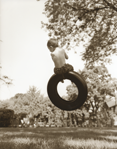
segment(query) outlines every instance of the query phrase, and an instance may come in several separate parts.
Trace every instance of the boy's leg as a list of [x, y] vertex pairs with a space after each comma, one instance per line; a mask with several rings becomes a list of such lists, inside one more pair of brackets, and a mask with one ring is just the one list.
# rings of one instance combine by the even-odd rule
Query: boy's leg
[[54, 73], [60, 75], [62, 75], [62, 79], [63, 78], [61, 82], [64, 83], [64, 78], [65, 80], [64, 73], [68, 73], [69, 71], [73, 71], [74, 70], [73, 66], [69, 64], [65, 64], [63, 67], [59, 68], [54, 68]]
[[59, 82], [64, 83], [64, 80], [61, 80], [63, 81], [61, 81]]
[[[74, 70], [73, 66], [69, 64], [66, 64], [62, 67], [61, 67], [59, 71], [61, 72], [59, 73], [62, 73], [63, 80], [60, 82], [64, 83], [64, 78], [65, 80], [64, 74], [70, 72], [68, 71], [73, 71]], [[72, 83], [73, 83], [73, 82], [72, 81]]]
[[63, 80], [60, 82], [64, 83], [64, 74], [62, 74], [62, 76]]
[[[72, 65], [68, 64], [66, 64], [66, 66], [68, 70], [68, 73], [70, 71], [74, 71], [74, 69]], [[75, 83], [71, 81], [72, 84]]]
[[54, 73], [58, 75], [62, 75], [63, 80], [59, 82], [65, 83], [64, 82], [64, 80], [63, 82], [64, 78], [63, 72], [62, 68], [54, 68]]
[[[65, 79], [64, 74], [64, 73], [68, 73], [69, 71], [73, 71], [74, 70], [73, 66], [69, 64], [65, 64], [61, 69], [63, 80], [60, 82], [64, 83], [63, 79], [64, 80]], [[73, 82], [72, 81], [72, 83], [73, 83]]]

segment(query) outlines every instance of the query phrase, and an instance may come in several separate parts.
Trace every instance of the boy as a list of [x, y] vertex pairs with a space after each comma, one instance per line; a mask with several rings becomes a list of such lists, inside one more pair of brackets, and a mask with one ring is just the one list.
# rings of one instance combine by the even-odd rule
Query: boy
[[[64, 75], [62, 74], [67, 73], [70, 71], [73, 71], [73, 66], [72, 66], [68, 64], [67, 65], [65, 59], [68, 59], [68, 56], [64, 50], [65, 49], [62, 49], [59, 47], [57, 39], [54, 39], [52, 38], [48, 41], [47, 46], [51, 53], [51, 56], [55, 66], [54, 71], [54, 73], [60, 75], [60, 73], [63, 77], [64, 80]], [[63, 80], [62, 83], [64, 82]]]

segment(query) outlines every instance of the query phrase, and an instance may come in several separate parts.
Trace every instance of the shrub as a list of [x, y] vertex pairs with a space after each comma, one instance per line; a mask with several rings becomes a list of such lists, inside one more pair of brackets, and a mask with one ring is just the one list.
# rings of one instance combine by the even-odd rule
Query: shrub
[[0, 127], [8, 127], [11, 123], [11, 119], [13, 118], [14, 112], [13, 110], [7, 109], [0, 109]]

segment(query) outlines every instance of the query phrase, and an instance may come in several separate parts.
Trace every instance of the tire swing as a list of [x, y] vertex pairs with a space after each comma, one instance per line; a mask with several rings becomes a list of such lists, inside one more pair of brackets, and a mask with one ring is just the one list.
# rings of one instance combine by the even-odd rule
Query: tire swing
[[77, 87], [78, 91], [78, 95], [76, 99], [75, 100], [67, 101], [61, 98], [58, 93], [57, 90], [57, 86], [59, 82], [63, 80], [63, 79], [62, 75], [55, 75], [57, 74], [52, 75], [48, 82], [47, 89], [48, 95], [51, 101], [54, 105], [62, 110], [70, 111], [75, 110], [79, 108], [83, 105], [87, 98], [87, 95], [88, 91], [86, 83], [83, 78], [79, 74], [74, 71], [70, 71], [70, 72], [64, 74], [64, 79], [67, 79], [72, 81]]

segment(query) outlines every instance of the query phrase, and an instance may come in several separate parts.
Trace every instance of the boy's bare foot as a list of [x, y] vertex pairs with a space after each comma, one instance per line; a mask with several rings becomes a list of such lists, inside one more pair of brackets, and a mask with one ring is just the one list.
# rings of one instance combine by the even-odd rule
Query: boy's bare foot
[[64, 80], [63, 80], [60, 82], [64, 83]]

